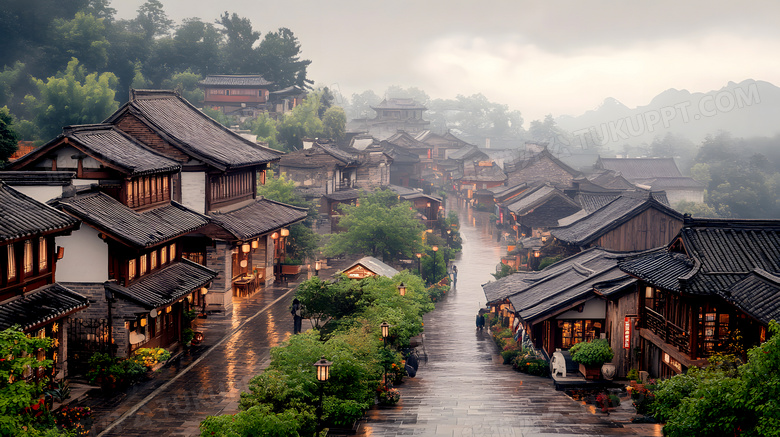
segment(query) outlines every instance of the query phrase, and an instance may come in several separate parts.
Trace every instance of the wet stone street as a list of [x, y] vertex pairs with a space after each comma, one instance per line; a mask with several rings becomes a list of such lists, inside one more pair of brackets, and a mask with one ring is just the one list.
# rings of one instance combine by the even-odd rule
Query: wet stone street
[[[421, 360], [416, 378], [408, 378], [398, 387], [403, 398], [395, 407], [373, 407], [358, 424], [357, 436], [547, 436], [578, 435], [661, 435], [659, 426], [614, 422], [555, 390], [550, 379], [521, 374], [502, 364], [499, 352], [487, 330], [480, 332], [475, 329], [474, 317], [485, 301], [481, 285], [491, 280], [503, 249], [481, 224], [464, 215], [461, 219], [461, 231], [464, 243], [462, 255], [455, 262], [459, 271], [457, 284], [431, 314], [426, 315], [423, 347], [418, 348]], [[268, 366], [270, 349], [288, 339], [294, 327], [288, 310], [296, 283], [290, 283], [288, 287], [269, 287], [248, 298], [236, 299], [233, 314], [196, 321], [207, 338], [199, 350], [162, 369], [157, 377], [118, 398], [95, 400], [95, 423], [90, 435], [111, 436], [199, 436], [199, 424], [208, 415], [236, 413], [240, 392], [246, 390], [249, 379]], [[304, 330], [310, 325], [304, 320]]]

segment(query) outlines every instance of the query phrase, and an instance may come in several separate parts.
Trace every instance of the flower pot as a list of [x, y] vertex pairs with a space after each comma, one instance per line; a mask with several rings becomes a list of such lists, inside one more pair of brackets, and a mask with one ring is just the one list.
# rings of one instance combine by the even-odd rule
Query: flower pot
[[582, 375], [588, 380], [596, 380], [601, 378], [601, 372], [600, 367], [588, 366], [583, 365], [585, 364], [579, 364], [579, 370]]
[[614, 377], [616, 373], [616, 367], [614, 364], [610, 363], [605, 363], [601, 368], [601, 372], [604, 378], [604, 379], [609, 380], [611, 381]]

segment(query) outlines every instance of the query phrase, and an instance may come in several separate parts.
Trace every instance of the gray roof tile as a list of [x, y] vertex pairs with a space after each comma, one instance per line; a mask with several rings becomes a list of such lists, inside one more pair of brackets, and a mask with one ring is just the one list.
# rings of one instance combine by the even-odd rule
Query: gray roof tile
[[14, 325], [19, 325], [24, 330], [58, 319], [70, 313], [87, 307], [90, 303], [87, 298], [60, 284], [54, 283], [39, 288], [7, 300], [0, 304], [0, 330], [4, 330]]
[[110, 288], [124, 297], [139, 303], [150, 309], [157, 308], [168, 305], [197, 289], [204, 286], [216, 277], [217, 272], [187, 259], [183, 259], [144, 276], [135, 281], [127, 287], [110, 282], [105, 284]]
[[308, 212], [307, 208], [302, 208], [263, 198], [259, 198], [247, 206], [225, 213], [214, 212], [210, 214], [211, 220], [231, 233], [239, 240], [245, 240], [252, 239], [276, 229], [293, 224], [306, 218]]
[[39, 202], [1, 182], [0, 183], [0, 241], [7, 241], [47, 232], [64, 230], [78, 226], [78, 220], [46, 204]]

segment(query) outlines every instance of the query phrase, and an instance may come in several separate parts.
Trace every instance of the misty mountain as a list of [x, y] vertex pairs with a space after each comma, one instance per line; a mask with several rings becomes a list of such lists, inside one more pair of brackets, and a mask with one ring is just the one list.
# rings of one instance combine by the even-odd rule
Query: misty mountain
[[686, 90], [669, 89], [654, 97], [647, 105], [634, 108], [629, 108], [614, 98], [608, 98], [596, 109], [575, 117], [566, 115], [556, 118], [558, 126], [572, 133], [576, 144], [578, 139], [596, 139], [598, 143], [608, 148], [619, 149], [625, 144], [636, 145], [651, 142], [655, 136], [662, 136], [669, 132], [675, 135], [685, 137], [697, 143], [708, 134], [715, 134], [720, 131], [727, 131], [738, 137], [774, 136], [780, 132], [780, 88], [768, 82], [749, 79], [738, 83], [730, 82], [723, 88], [703, 93], [692, 93]]

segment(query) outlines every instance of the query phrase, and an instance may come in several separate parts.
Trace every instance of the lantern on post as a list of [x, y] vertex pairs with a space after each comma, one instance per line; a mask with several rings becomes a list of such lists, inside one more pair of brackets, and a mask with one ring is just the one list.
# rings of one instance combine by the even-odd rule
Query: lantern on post
[[329, 369], [332, 364], [332, 362], [326, 360], [322, 355], [321, 359], [313, 364], [316, 370], [316, 377], [320, 386], [320, 393], [319, 402], [317, 410], [317, 422], [316, 427], [317, 435], [319, 435], [322, 429], [321, 425], [324, 383], [329, 379]]
[[406, 285], [402, 282], [397, 286], [400, 296], [405, 296], [407, 289]]

